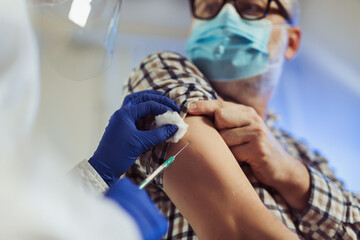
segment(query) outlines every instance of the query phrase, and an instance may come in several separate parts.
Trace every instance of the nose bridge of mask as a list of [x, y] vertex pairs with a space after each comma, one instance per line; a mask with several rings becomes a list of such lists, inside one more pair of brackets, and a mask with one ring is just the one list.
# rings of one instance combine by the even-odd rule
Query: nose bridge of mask
[[270, 37], [272, 25], [271, 21], [264, 19], [254, 21], [244, 20], [241, 17], [237, 12], [235, 8], [231, 3], [227, 3], [220, 12], [218, 16], [213, 20], [218, 22], [217, 24], [227, 28], [231, 29], [233, 34], [240, 38], [244, 38], [254, 44], [253, 46], [262, 52], [267, 53], [267, 47]]

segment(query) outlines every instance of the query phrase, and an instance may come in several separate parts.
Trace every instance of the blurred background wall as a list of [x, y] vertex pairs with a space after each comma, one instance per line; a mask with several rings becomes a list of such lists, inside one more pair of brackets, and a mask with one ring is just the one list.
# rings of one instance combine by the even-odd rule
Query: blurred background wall
[[[301, 18], [300, 25], [303, 30], [303, 40], [300, 52], [296, 59], [288, 63], [278, 90], [271, 104], [271, 108], [282, 116], [278, 126], [287, 130], [310, 144], [328, 158], [338, 177], [344, 180], [348, 189], [360, 192], [360, 156], [360, 79], [360, 46], [360, 31], [357, 25], [360, 19], [358, 12], [360, 8], [360, 2], [356, 0], [301, 0]], [[122, 88], [130, 71], [146, 56], [156, 51], [169, 50], [185, 54], [184, 46], [191, 22], [190, 12], [187, 0], [125, 0], [121, 13], [118, 39], [112, 65], [103, 73], [92, 79], [84, 81], [72, 81], [57, 73], [47, 60], [46, 56], [42, 53], [42, 94], [36, 128], [36, 132], [41, 132], [61, 157], [66, 160], [65, 164], [69, 169], [82, 160], [90, 157], [95, 150], [110, 117], [120, 106]], [[42, 31], [40, 25], [34, 25], [38, 33]]]

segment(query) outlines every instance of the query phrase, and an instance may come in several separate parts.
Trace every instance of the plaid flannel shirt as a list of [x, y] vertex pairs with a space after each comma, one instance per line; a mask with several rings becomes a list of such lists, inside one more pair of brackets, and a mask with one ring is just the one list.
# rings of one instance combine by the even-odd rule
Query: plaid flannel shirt
[[[271, 213], [279, 219], [292, 231], [298, 235], [300, 239], [360, 239], [360, 196], [356, 194], [345, 191], [342, 184], [335, 176], [333, 171], [329, 169], [327, 160], [308, 148], [304, 143], [295, 140], [288, 134], [283, 131], [273, 127], [274, 115], [270, 113], [266, 124], [283, 147], [293, 156], [306, 165], [311, 176], [311, 194], [306, 208], [302, 211], [298, 211], [290, 207], [275, 190], [260, 183], [252, 174], [248, 165], [242, 165], [242, 168], [261, 200]], [[187, 114], [189, 103], [198, 100], [216, 99], [217, 95], [200, 71], [190, 62], [179, 54], [167, 52], [160, 52], [149, 56], [145, 59], [134, 69], [129, 78], [124, 95], [139, 91], [152, 89], [164, 92], [166, 96], [178, 103], [181, 108], [180, 115], [184, 118]], [[162, 175], [146, 188], [150, 196], [169, 221], [168, 233], [162, 239], [197, 239], [196, 235], [187, 221], [167, 196], [163, 189]], [[126, 173], [134, 182], [139, 183], [165, 161], [168, 143], [163, 143], [141, 155], [135, 165]], [[150, 129], [152, 120], [148, 119], [139, 124], [145, 129]]]

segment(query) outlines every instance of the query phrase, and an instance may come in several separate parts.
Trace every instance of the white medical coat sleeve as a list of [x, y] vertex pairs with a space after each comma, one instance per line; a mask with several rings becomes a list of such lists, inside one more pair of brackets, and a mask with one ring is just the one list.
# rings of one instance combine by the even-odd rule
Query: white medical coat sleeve
[[99, 193], [103, 193], [108, 190], [109, 187], [106, 183], [93, 167], [91, 165], [88, 161], [89, 160], [84, 160], [81, 162], [70, 171], [70, 174], [78, 177], [86, 189], [89, 189], [95, 192]]

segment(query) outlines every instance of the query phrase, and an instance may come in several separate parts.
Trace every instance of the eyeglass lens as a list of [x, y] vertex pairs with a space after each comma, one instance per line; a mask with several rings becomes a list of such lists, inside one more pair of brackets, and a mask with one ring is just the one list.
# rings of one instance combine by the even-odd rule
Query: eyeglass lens
[[[254, 19], [259, 19], [265, 16], [268, 4], [268, 0], [236, 0], [234, 4], [237, 10], [242, 18], [251, 20]], [[221, 0], [194, 0], [194, 16], [198, 18], [208, 19], [213, 18], [219, 13], [223, 6], [227, 1]], [[231, 2], [233, 1], [228, 1]]]

